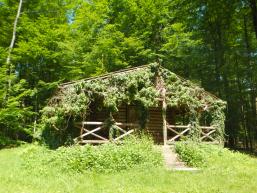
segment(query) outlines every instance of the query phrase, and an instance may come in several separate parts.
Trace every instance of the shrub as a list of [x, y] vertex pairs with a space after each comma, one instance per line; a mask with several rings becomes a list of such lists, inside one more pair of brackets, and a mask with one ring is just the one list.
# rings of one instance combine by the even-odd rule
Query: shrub
[[223, 156], [225, 157], [227, 156], [231, 156], [231, 152], [228, 150], [217, 145], [215, 145], [199, 143], [191, 141], [186, 141], [188, 142], [177, 142], [175, 146], [175, 149], [179, 156], [181, 160], [183, 160], [187, 165], [197, 167], [205, 167], [210, 165], [218, 159]]
[[153, 142], [146, 137], [144, 135], [143, 137], [137, 138], [132, 137], [127, 139], [121, 144], [108, 143], [103, 145], [95, 146], [90, 145], [80, 146], [61, 147], [56, 150], [50, 150], [43, 147], [33, 146], [28, 147], [23, 153], [24, 162], [24, 166], [31, 169], [36, 168], [41, 171], [45, 171], [48, 169], [45, 167], [50, 167], [57, 168], [63, 171], [75, 171], [79, 172], [88, 171], [93, 171], [110, 172], [126, 170], [131, 168], [138, 167], [152, 167], [161, 165], [162, 161], [162, 157], [159, 151], [156, 150], [153, 145]]
[[203, 154], [203, 152], [196, 143], [192, 142], [179, 142], [175, 144], [175, 149], [179, 156], [181, 160], [183, 160], [186, 164], [190, 166], [199, 167], [204, 165], [206, 160]]

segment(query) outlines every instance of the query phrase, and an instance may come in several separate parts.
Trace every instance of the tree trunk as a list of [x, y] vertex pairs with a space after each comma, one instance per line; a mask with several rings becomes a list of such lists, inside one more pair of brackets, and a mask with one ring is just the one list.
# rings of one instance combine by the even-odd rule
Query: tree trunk
[[[243, 134], [244, 134], [243, 138], [244, 142], [244, 147], [245, 149], [249, 149], [249, 139], [248, 141], [249, 136], [247, 130], [246, 116], [244, 115], [246, 114], [245, 110], [246, 102], [245, 100], [247, 100], [245, 96], [244, 97], [243, 88], [243, 84], [242, 86], [243, 79], [242, 81], [240, 74], [241, 76], [241, 69], [240, 71], [238, 61], [236, 56], [235, 68], [236, 76], [236, 82], [238, 93], [239, 102], [238, 106], [240, 113], [238, 120], [239, 128], [243, 130]], [[240, 137], [239, 140], [240, 141], [241, 141]], [[235, 121], [234, 119], [233, 122]], [[233, 132], [235, 132], [234, 130]], [[232, 112], [231, 113], [232, 115]], [[238, 133], [237, 134], [238, 136]]]
[[245, 15], [244, 18], [244, 30], [245, 42], [247, 54], [247, 62], [248, 66], [247, 69], [247, 73], [249, 84], [250, 94], [249, 92], [250, 97], [249, 106], [248, 120], [248, 124], [249, 140], [251, 148], [251, 152], [253, 150], [253, 146], [255, 135], [254, 137], [254, 132], [256, 125], [256, 104], [255, 99], [256, 95], [255, 88], [255, 81], [254, 77], [255, 75], [254, 71], [254, 67], [251, 60], [251, 48], [248, 35], [247, 23], [247, 19]]
[[23, 0], [20, 0], [16, 16], [14, 22], [13, 28], [13, 32], [11, 42], [9, 48], [7, 57], [6, 62], [7, 70], [6, 75], [7, 73], [7, 81], [5, 101], [8, 101], [10, 88], [11, 88], [11, 76], [13, 68], [12, 64], [11, 63], [11, 55], [14, 45], [16, 38], [17, 25], [19, 17], [20, 17], [21, 11]]

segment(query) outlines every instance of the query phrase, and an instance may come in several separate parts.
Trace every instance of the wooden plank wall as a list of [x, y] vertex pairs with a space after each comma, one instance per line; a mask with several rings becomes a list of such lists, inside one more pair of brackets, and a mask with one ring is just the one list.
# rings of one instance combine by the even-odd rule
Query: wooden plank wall
[[162, 116], [162, 112], [161, 107], [155, 107], [157, 108], [151, 107], [153, 108], [149, 108], [149, 117], [148, 122], [146, 128], [148, 133], [152, 135], [155, 142], [158, 143], [163, 143], [163, 131], [162, 127], [163, 125]]

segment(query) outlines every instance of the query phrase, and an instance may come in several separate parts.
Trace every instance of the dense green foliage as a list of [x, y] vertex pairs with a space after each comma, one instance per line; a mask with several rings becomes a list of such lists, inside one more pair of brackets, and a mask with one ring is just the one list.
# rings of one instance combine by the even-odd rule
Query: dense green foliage
[[203, 167], [204, 166], [206, 162], [204, 154], [203, 154], [204, 152], [200, 150], [199, 145], [199, 144], [192, 143], [188, 142], [191, 144], [181, 142], [177, 142], [175, 146], [176, 153], [178, 153], [180, 159], [184, 161], [188, 166], [201, 167]]
[[[120, 193], [138, 193], [147, 192], [158, 193], [183, 192], [215, 193], [256, 193], [256, 185], [257, 171], [256, 166], [257, 162], [256, 158], [241, 154], [219, 149], [213, 153], [213, 155], [211, 150], [204, 159], [208, 159], [208, 166], [197, 172], [189, 172], [169, 171], [165, 170], [161, 167], [139, 167], [133, 168], [119, 172], [110, 173], [92, 172], [67, 172], [62, 170], [62, 164], [53, 166], [51, 163], [42, 165], [36, 164], [37, 167], [24, 167], [24, 158], [23, 154], [37, 148], [33, 145], [26, 145], [18, 148], [6, 149], [0, 151], [0, 192], [53, 193], [59, 192], [76, 193], [113, 193], [114, 191]], [[35, 158], [38, 160], [48, 159], [49, 153], [39, 155], [47, 157]], [[219, 155], [215, 152], [221, 152]]]
[[25, 148], [23, 153], [24, 159], [24, 167], [30, 170], [40, 170], [40, 175], [46, 175], [48, 171], [49, 167], [57, 168], [60, 169], [60, 172], [85, 172], [89, 171], [94, 172], [116, 172], [133, 168], [142, 168], [161, 166], [162, 164], [162, 159], [161, 154], [158, 150], [154, 148], [152, 141], [148, 139], [148, 138], [144, 136], [140, 138], [129, 138], [123, 141], [125, 142], [119, 145], [115, 144], [108, 144], [97, 146], [86, 145], [84, 146], [79, 146], [61, 147], [56, 150], [50, 150], [44, 147], [38, 146], [29, 146], [26, 150]]
[[[75, 0], [71, 1], [63, 0], [39, 0], [23, 1], [20, 17], [18, 21], [16, 38], [13, 50], [11, 54], [11, 73], [6, 62], [8, 47], [10, 45], [14, 20], [17, 12], [18, 0], [0, 0], [0, 119], [0, 133], [14, 139], [22, 139], [37, 134], [41, 115], [40, 111], [46, 104], [54, 89], [58, 83], [97, 75], [131, 66], [135, 66], [160, 61], [163, 66], [184, 77], [199, 83], [206, 89], [226, 101], [228, 105], [227, 112], [226, 129], [228, 144], [235, 147], [242, 143], [244, 147], [253, 149], [257, 137], [256, 124], [256, 84], [257, 80], [256, 49], [257, 25], [256, 0], [231, 1], [219, 0], [215, 1], [211, 0], [202, 1], [176, 0], [172, 1], [164, 0], [95, 0], [89, 1]], [[7, 82], [11, 83], [9, 90]], [[215, 114], [221, 119], [221, 114]]]
[[211, 165], [214, 158], [215, 159], [221, 159], [218, 157], [226, 157], [229, 152], [228, 150], [223, 148], [219, 146], [211, 145], [201, 144], [194, 142], [186, 141], [188, 142], [180, 142], [176, 143], [175, 148], [175, 149], [179, 156], [181, 160], [182, 160], [190, 166], [199, 167], [206, 167]]

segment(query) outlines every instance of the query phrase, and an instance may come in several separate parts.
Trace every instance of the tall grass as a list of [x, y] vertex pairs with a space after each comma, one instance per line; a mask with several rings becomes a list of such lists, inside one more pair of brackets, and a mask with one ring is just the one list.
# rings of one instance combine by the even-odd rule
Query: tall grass
[[47, 172], [49, 167], [56, 168], [66, 172], [78, 172], [89, 171], [110, 173], [137, 167], [154, 167], [162, 165], [162, 157], [159, 151], [154, 148], [152, 140], [145, 136], [141, 136], [140, 138], [131, 137], [124, 140], [122, 144], [117, 144], [111, 143], [98, 146], [87, 145], [83, 146], [78, 146], [62, 147], [56, 150], [50, 150], [46, 148], [37, 146], [30, 146], [24, 150], [23, 154], [24, 162], [24, 166], [28, 169], [39, 169], [40, 167], [41, 172]]
[[[200, 143], [190, 142], [179, 142], [175, 144], [175, 149], [179, 156], [181, 160], [187, 163], [187, 165], [192, 166], [198, 167], [202, 168], [206, 170], [220, 170], [232, 172], [237, 169], [239, 170], [237, 171], [242, 171], [242, 168], [247, 168], [247, 166], [251, 166], [257, 161], [253, 159], [250, 159], [248, 155], [243, 154], [239, 152], [229, 150], [218, 145], [213, 145]], [[255, 171], [256, 173], [257, 171], [257, 166]], [[256, 191], [257, 193], [257, 188]]]
[[[79, 148], [85, 149], [89, 147], [72, 147], [62, 148], [55, 151], [49, 150], [44, 147], [33, 145], [23, 145], [17, 148], [6, 149], [0, 150], [0, 193], [114, 193], [211, 193], [257, 193], [257, 159], [237, 152], [232, 152], [228, 150], [213, 146], [204, 146], [195, 144], [195, 151], [201, 150], [205, 165], [200, 171], [196, 172], [169, 171], [160, 166], [153, 164], [148, 165], [143, 161], [138, 162], [134, 165], [118, 171], [120, 166], [110, 170], [88, 169], [84, 170], [84, 163], [81, 171], [75, 168], [68, 169], [74, 166], [73, 163], [67, 155], [74, 151], [76, 156]], [[150, 142], [142, 142], [135, 140], [126, 143], [134, 143], [131, 145], [138, 147], [137, 151], [142, 151], [142, 149], [151, 148], [142, 157], [151, 156], [152, 151], [156, 152]], [[121, 150], [127, 145], [116, 145], [110, 144], [97, 147], [90, 147], [96, 151], [109, 150], [116, 153], [120, 158]], [[124, 153], [125, 150], [121, 152], [127, 155], [135, 155], [130, 153]], [[182, 144], [189, 148], [191, 145]], [[116, 161], [116, 158], [109, 158]], [[146, 159], [140, 157], [140, 160]], [[111, 163], [117, 163], [112, 160]], [[129, 146], [126, 151], [130, 150]]]

